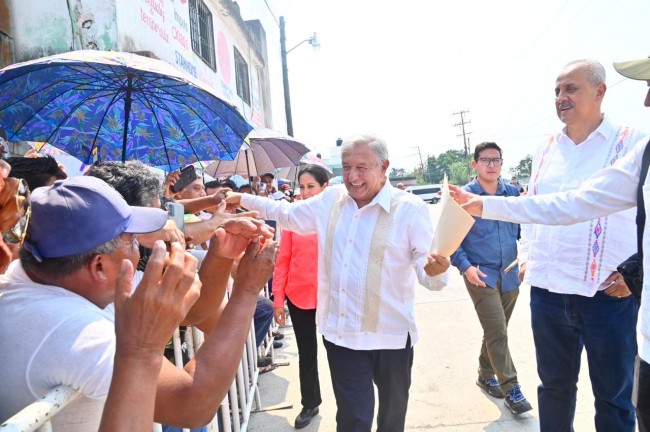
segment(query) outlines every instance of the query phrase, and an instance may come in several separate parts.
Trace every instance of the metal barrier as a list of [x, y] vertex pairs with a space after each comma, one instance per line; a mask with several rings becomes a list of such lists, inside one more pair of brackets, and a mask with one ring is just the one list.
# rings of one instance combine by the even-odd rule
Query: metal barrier
[[5, 422], [0, 427], [0, 431], [5, 432], [30, 432], [34, 431], [43, 432], [52, 432], [51, 422], [52, 418], [62, 409], [80, 395], [80, 392], [66, 386], [58, 386], [53, 389], [38, 401], [26, 407]]
[[[262, 407], [257, 383], [259, 375], [257, 364], [257, 353], [255, 341], [255, 334], [253, 322], [251, 320], [251, 327], [243, 351], [242, 357], [233, 382], [217, 413], [208, 426], [208, 430], [223, 432], [246, 432], [253, 407], [258, 410]], [[197, 327], [187, 326], [184, 341], [188, 356], [191, 360], [204, 341], [204, 334]], [[183, 368], [183, 345], [180, 338], [180, 332], [177, 328], [173, 336], [173, 343], [175, 364], [179, 367]], [[184, 432], [190, 429], [183, 429]]]

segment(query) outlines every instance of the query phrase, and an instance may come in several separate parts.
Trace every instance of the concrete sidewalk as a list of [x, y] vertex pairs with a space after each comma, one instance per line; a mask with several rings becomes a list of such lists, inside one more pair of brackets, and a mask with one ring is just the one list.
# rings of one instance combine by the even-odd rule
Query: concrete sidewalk
[[[482, 331], [459, 272], [452, 268], [450, 272], [450, 285], [440, 292], [430, 292], [421, 286], [417, 288], [415, 312], [420, 339], [415, 346], [415, 356], [406, 425], [406, 431], [475, 432], [539, 431], [536, 388], [538, 384], [535, 356], [530, 325], [529, 288], [523, 284], [509, 327], [510, 348], [523, 392], [534, 408], [531, 412], [515, 417], [503, 404], [503, 400], [490, 397], [475, 384]], [[259, 377], [259, 382], [263, 411], [252, 414], [249, 431], [293, 431], [293, 423], [301, 408], [298, 373], [298, 355], [292, 327], [281, 330], [285, 335], [283, 347], [275, 351], [276, 362], [291, 362]], [[332, 432], [336, 430], [336, 407], [330, 380], [326, 354], [321, 342], [319, 349], [319, 368], [323, 403], [320, 408], [320, 413], [304, 431]], [[583, 432], [595, 431], [593, 421], [594, 409], [586, 358], [583, 354], [582, 371], [579, 382], [578, 401], [574, 426], [576, 431]], [[273, 408], [292, 404], [292, 408], [278, 409]]]

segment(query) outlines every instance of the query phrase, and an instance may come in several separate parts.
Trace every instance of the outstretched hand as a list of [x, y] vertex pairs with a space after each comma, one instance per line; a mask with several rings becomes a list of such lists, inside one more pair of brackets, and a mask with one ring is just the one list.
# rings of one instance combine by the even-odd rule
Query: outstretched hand
[[481, 217], [483, 210], [483, 197], [469, 192], [455, 185], [449, 185], [450, 193], [451, 197], [459, 204], [461, 205], [463, 209], [473, 216]]
[[145, 247], [151, 248], [155, 241], [160, 240], [167, 243], [179, 242], [184, 250], [186, 246], [186, 241], [185, 236], [181, 230], [177, 227], [176, 222], [172, 219], [168, 219], [168, 220], [163, 228], [157, 231], [151, 233], [141, 234], [138, 235], [138, 242]]
[[135, 357], [153, 355], [159, 356], [174, 330], [180, 324], [199, 297], [201, 285], [197, 275], [197, 259], [186, 253], [179, 242], [172, 243], [170, 256], [166, 265], [166, 249], [163, 241], [156, 241], [154, 245], [142, 280], [134, 293], [131, 293], [134, 270], [131, 261], [123, 260], [115, 297], [115, 310], [116, 320], [115, 327], [118, 343], [117, 347], [118, 353]]
[[150, 430], [153, 419], [157, 384], [163, 361], [162, 352], [174, 329], [178, 326], [200, 294], [200, 283], [196, 274], [197, 260], [185, 252], [179, 242], [172, 243], [170, 259], [166, 261], [165, 244], [158, 240], [154, 245], [144, 276], [135, 292], [131, 293], [134, 272], [133, 265], [129, 260], [123, 260], [115, 291], [115, 317], [116, 347], [113, 374], [99, 429], [100, 432], [123, 430]]
[[245, 290], [250, 293], [257, 295], [267, 282], [272, 276], [278, 249], [276, 241], [266, 240], [260, 249], [259, 237], [254, 237], [250, 242], [243, 257], [240, 259], [234, 279], [233, 286], [233, 292], [236, 290]]

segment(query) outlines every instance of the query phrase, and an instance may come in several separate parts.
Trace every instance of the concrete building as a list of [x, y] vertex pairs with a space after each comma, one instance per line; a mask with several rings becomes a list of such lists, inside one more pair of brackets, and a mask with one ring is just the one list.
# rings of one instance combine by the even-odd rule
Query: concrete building
[[[269, 9], [259, 6], [264, 4], [263, 0], [245, 2], [248, 15], [244, 21], [238, 3], [228, 0], [0, 0], [0, 67], [41, 57], [74, 50], [91, 49], [133, 52], [164, 60], [212, 87], [218, 95], [234, 104], [251, 124], [283, 130], [281, 65], [280, 61], [279, 30]], [[272, 107], [273, 98], [277, 104]]]

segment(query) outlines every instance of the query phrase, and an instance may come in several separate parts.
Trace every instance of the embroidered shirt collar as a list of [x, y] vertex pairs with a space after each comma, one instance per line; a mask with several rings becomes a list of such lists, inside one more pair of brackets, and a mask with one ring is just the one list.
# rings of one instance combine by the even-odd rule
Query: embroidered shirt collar
[[[390, 184], [387, 178], [385, 183], [378, 193], [366, 206], [371, 206], [377, 204], [381, 206], [386, 212], [390, 212], [390, 206], [393, 190], [394, 189]], [[348, 199], [353, 200], [349, 193], [345, 193]]]
[[[590, 133], [585, 142], [590, 140], [594, 138], [597, 134], [602, 136], [605, 140], [609, 140], [616, 131], [609, 118], [607, 115], [603, 115], [603, 119], [599, 126], [594, 131]], [[566, 133], [567, 127], [566, 126], [562, 129], [561, 136], [565, 139], [571, 140]]]

